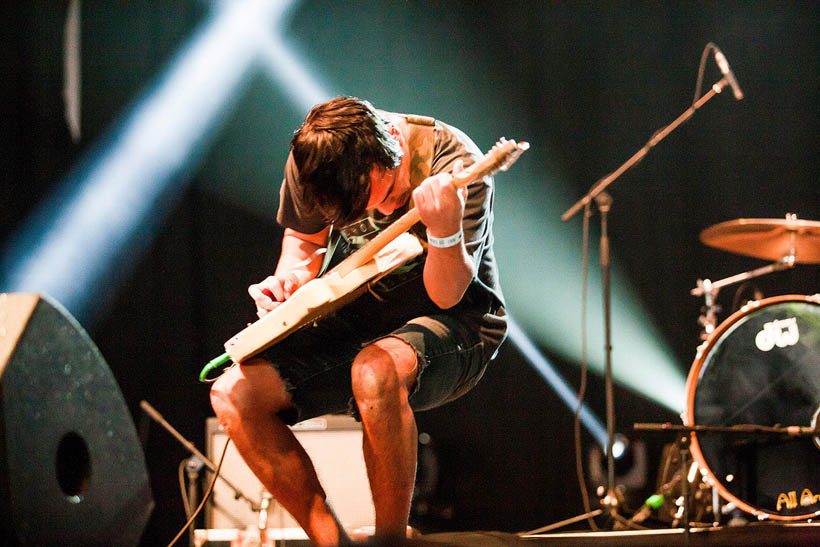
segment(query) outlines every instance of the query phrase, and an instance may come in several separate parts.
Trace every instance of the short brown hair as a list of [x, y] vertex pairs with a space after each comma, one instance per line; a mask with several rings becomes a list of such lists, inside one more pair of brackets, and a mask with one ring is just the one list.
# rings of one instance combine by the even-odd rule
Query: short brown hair
[[304, 202], [311, 203], [321, 211], [328, 223], [345, 224], [358, 218], [364, 213], [370, 194], [370, 173], [375, 164], [391, 170], [401, 163], [403, 153], [397, 140], [389, 133], [388, 120], [367, 101], [352, 97], [338, 97], [314, 107], [308, 114], [303, 124], [295, 133], [291, 143], [291, 150], [299, 175], [301, 196]]

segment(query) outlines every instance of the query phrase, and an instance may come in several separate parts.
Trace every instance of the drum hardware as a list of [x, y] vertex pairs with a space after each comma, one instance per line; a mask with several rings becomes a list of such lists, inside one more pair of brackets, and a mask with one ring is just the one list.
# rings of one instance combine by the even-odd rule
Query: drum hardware
[[682, 524], [685, 536], [684, 545], [690, 545], [690, 529], [692, 525], [692, 505], [700, 491], [693, 487], [698, 476], [697, 467], [692, 467], [689, 433], [683, 427], [670, 424], [637, 423], [632, 426], [637, 431], [673, 431], [680, 432], [675, 443], [665, 446], [663, 454], [657, 492], [648, 498], [643, 507], [630, 519], [629, 523], [642, 522], [647, 518], [652, 508], [657, 509], [660, 520], [666, 521], [676, 528]]
[[[682, 463], [679, 442], [668, 444], [664, 449], [661, 469], [658, 479], [659, 484], [658, 491], [663, 493], [665, 500], [658, 513], [659, 520], [670, 522], [672, 527], [679, 527], [683, 517], [683, 512], [685, 502], [689, 513], [688, 519], [690, 526], [703, 525], [719, 526], [719, 497], [716, 501], [714, 494], [716, 492], [711, 483], [696, 463], [689, 458], [690, 454], [686, 453], [689, 466], [687, 471]], [[684, 482], [689, 493], [688, 500], [683, 497]], [[711, 521], [707, 524], [708, 514], [712, 515]]]
[[704, 296], [705, 302], [701, 315], [698, 320], [698, 324], [703, 328], [701, 339], [705, 341], [717, 326], [717, 314], [722, 310], [716, 302], [719, 290], [723, 287], [771, 273], [793, 267], [795, 263], [794, 255], [783, 256], [778, 262], [749, 271], [738, 274], [713, 282], [708, 279], [698, 280], [697, 287], [689, 292], [694, 296]]
[[789, 213], [782, 219], [738, 219], [717, 224], [703, 230], [700, 235], [700, 240], [706, 245], [737, 254], [774, 261], [774, 263], [713, 282], [708, 279], [698, 280], [697, 287], [689, 292], [694, 296], [705, 296], [705, 305], [697, 323], [702, 327], [701, 339], [706, 340], [717, 326], [717, 314], [721, 311], [716, 302], [719, 290], [723, 287], [771, 273], [793, 267], [797, 263], [820, 263], [820, 222], [797, 219], [797, 214]]
[[[679, 436], [675, 443], [667, 445], [664, 449], [659, 475], [657, 492], [646, 501], [656, 498], [661, 500], [652, 505], [658, 512], [658, 520], [669, 522], [672, 527], [677, 527], [684, 523], [694, 526], [702, 525], [711, 512], [711, 526], [718, 526], [722, 515], [730, 514], [738, 506], [730, 500], [721, 508], [719, 492], [714, 486], [714, 480], [692, 459], [690, 450], [691, 434], [729, 434], [745, 441], [763, 435], [775, 438], [799, 438], [811, 437], [816, 444], [820, 438], [820, 429], [815, 422], [811, 427], [797, 426], [763, 426], [755, 424], [737, 424], [732, 426], [680, 425], [665, 423], [634, 423], [635, 431], [664, 432], [676, 432]], [[629, 521], [638, 523], [643, 521], [649, 516], [650, 510], [646, 505]]]

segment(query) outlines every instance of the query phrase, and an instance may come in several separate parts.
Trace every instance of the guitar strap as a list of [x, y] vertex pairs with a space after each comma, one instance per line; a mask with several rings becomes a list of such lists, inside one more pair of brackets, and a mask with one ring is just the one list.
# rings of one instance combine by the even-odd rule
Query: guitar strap
[[[408, 114], [402, 114], [408, 123], [409, 133], [407, 139], [410, 156], [410, 172], [409, 176], [411, 189], [418, 187], [425, 179], [429, 177], [432, 169], [435, 141], [435, 119], [431, 117]], [[319, 271], [319, 277], [331, 268], [331, 262], [334, 258], [336, 249], [342, 239], [341, 234], [337, 227], [332, 226], [329, 234], [327, 251], [322, 266]], [[407, 206], [408, 210], [414, 207], [412, 196]]]
[[[410, 129], [408, 140], [408, 146], [411, 155], [410, 162], [410, 185], [413, 190], [431, 175], [435, 138], [435, 120], [429, 117], [414, 115], [405, 115]], [[412, 196], [408, 208], [413, 208]]]

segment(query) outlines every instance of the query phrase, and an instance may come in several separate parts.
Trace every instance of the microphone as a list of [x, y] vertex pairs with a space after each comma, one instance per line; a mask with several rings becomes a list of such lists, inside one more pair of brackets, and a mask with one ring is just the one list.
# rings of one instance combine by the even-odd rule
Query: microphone
[[744, 95], [738, 84], [725, 56], [723, 54], [719, 48], [715, 47], [714, 52], [715, 60], [721, 72], [726, 79], [733, 91], [734, 96], [737, 101], [743, 99]]

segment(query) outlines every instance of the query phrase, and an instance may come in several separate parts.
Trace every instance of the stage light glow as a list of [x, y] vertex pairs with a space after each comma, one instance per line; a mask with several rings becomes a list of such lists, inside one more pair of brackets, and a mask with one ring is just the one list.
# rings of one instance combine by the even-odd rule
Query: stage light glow
[[285, 44], [281, 34], [267, 34], [262, 37], [261, 52], [263, 66], [270, 76], [278, 81], [293, 103], [306, 112], [314, 106], [331, 98], [331, 94], [327, 92], [328, 86], [320, 82], [318, 75], [308, 70], [306, 62], [300, 58], [293, 47]]
[[280, 20], [291, 6], [291, 1], [248, 0], [243, 2], [224, 2], [216, 5], [207, 20], [179, 52], [145, 95], [87, 154], [11, 240], [3, 255], [1, 287], [7, 291], [30, 291], [47, 293], [59, 301], [80, 321], [90, 319], [95, 296], [105, 292], [102, 287], [112, 283], [140, 249], [148, 244], [154, 229], [183, 187], [185, 170], [190, 168], [237, 96], [250, 68], [260, 53], [261, 37], [282, 25]]
[[[554, 368], [549, 361], [524, 332], [514, 319], [509, 318], [508, 339], [515, 344], [518, 349], [541, 376], [567, 405], [572, 413], [576, 411], [579, 401], [577, 395], [560, 374]], [[587, 405], [583, 403], [579, 416], [581, 421], [603, 449], [605, 454], [608, 444], [608, 437], [606, 428], [590, 410]], [[617, 453], [613, 447], [613, 454]]]
[[[556, 176], [520, 170], [515, 172], [515, 185], [498, 185], [495, 217], [500, 220], [495, 224], [496, 246], [505, 296], [510, 310], [534, 340], [566, 359], [581, 362], [581, 215], [569, 223], [561, 223], [560, 215], [572, 202], [560, 192], [564, 185]], [[683, 409], [685, 378], [669, 349], [614, 259], [612, 275], [612, 360], [614, 380], [677, 412]], [[588, 297], [588, 351], [590, 367], [597, 372], [603, 373], [603, 313], [599, 264], [597, 260], [597, 237], [591, 238]], [[616, 400], [616, 413], [623, 401]]]
[[[613, 446], [612, 453], [614, 459], [619, 459], [625, 454], [627, 447], [627, 442], [622, 435], [617, 435], [613, 440]], [[606, 450], [604, 450], [604, 454], [606, 454]]]

